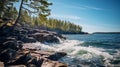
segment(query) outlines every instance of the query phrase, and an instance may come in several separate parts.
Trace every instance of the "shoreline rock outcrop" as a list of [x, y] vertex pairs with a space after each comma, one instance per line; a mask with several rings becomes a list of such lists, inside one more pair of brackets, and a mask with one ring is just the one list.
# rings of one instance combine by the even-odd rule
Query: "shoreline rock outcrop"
[[25, 46], [22, 44], [27, 43], [33, 43], [37, 42], [37, 41], [42, 43], [46, 42], [51, 43], [59, 43], [59, 39], [58, 39], [59, 37], [62, 41], [63, 40], [66, 38], [61, 35], [54, 32], [47, 31], [43, 30], [33, 29], [28, 28], [18, 27], [14, 29], [12, 29], [8, 27], [7, 27], [3, 29], [1, 29], [0, 34], [0, 66], [11, 67], [68, 67], [67, 64], [60, 62], [57, 60], [67, 55], [65, 52], [46, 51], [34, 49], [26, 48], [22, 48]]

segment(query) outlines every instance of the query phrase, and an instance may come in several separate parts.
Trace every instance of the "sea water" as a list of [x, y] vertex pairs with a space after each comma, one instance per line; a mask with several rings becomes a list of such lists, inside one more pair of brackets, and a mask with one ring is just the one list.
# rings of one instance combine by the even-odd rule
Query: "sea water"
[[58, 44], [52, 43], [51, 44], [47, 43], [43, 44], [38, 42], [33, 44], [36, 45], [36, 48], [41, 48], [42, 50], [46, 50], [57, 51], [55, 52], [60, 51], [62, 51], [67, 53], [68, 55], [60, 59], [59, 61], [63, 62], [69, 65], [69, 67], [120, 67], [120, 34], [83, 34], [85, 35], [77, 34], [72, 35], [74, 34], [70, 35], [62, 35], [65, 36], [67, 39], [68, 40], [60, 41], [61, 43]]

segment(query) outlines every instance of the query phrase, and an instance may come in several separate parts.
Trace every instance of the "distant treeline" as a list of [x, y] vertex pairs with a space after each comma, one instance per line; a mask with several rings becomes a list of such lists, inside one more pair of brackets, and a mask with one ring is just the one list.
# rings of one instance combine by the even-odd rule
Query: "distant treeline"
[[55, 30], [60, 33], [80, 33], [82, 29], [83, 28], [79, 25], [77, 25], [69, 21], [65, 21], [51, 18], [50, 17], [47, 21], [47, 25], [48, 23], [47, 27], [51, 29]]
[[95, 32], [92, 34], [120, 34], [120, 32]]
[[65, 33], [63, 34], [67, 33], [65, 34], [69, 33], [73, 34], [71, 33], [77, 34], [78, 33], [82, 33], [81, 30], [82, 32], [82, 27], [79, 25], [77, 25], [69, 21], [57, 19], [51, 18], [47, 18], [46, 15], [39, 14], [39, 16], [33, 17], [30, 16], [27, 12], [28, 11], [23, 11], [22, 13], [22, 17], [20, 18], [23, 25], [27, 24], [31, 26], [36, 27], [43, 29], [45, 29], [58, 32], [59, 33]]
[[37, 26], [48, 29], [49, 30], [55, 31], [59, 33], [80, 33], [82, 29], [82, 27], [78, 25], [76, 25], [73, 23], [69, 21], [65, 21], [57, 19], [52, 18], [48, 18], [44, 23], [44, 21], [40, 21], [40, 18], [38, 18], [32, 21], [36, 24], [34, 25]]

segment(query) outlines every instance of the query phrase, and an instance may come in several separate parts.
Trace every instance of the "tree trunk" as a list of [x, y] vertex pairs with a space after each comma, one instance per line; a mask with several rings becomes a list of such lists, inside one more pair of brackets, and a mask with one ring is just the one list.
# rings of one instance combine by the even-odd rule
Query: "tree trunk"
[[18, 16], [15, 22], [14, 26], [16, 26], [20, 18], [21, 14], [22, 7], [23, 1], [24, 0], [21, 0], [21, 2], [19, 10]]

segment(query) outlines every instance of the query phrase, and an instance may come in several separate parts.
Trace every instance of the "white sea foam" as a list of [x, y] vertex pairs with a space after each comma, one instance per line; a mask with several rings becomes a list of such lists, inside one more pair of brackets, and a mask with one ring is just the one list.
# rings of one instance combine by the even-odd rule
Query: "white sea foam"
[[61, 38], [57, 36], [57, 40], [58, 39], [60, 43], [63, 43], [63, 40], [59, 39]]
[[73, 47], [76, 49], [70, 54], [74, 55], [78, 53], [77, 52], [81, 51], [79, 50], [84, 50], [88, 52], [89, 52], [89, 53], [84, 55], [84, 57], [90, 57], [89, 54], [90, 53], [96, 55], [101, 56], [102, 56], [106, 59], [109, 59], [107, 58], [112, 59], [113, 58], [112, 55], [108, 54], [110, 53], [104, 52], [103, 53], [104, 49], [100, 48], [90, 47], [78, 46]]
[[106, 59], [112, 59], [113, 57], [113, 56], [106, 52], [104, 52], [105, 50], [106, 49], [93, 47], [91, 46], [88, 47], [82, 46], [79, 45], [85, 42], [81, 41], [75, 40], [66, 40], [62, 43], [58, 44], [46, 44], [48, 45], [44, 44], [43, 44], [39, 42], [34, 43], [32, 44], [36, 45], [36, 48], [39, 48], [43, 50], [50, 50], [59, 51], [63, 51], [67, 53], [69, 54], [67, 55], [77, 56], [77, 53], [81, 50], [87, 51], [89, 53], [82, 55], [80, 55], [87, 58], [91, 58], [91, 55], [89, 54], [93, 54], [92, 57], [93, 55], [102, 56]]
[[43, 50], [55, 50], [57, 48], [51, 47], [53, 46], [42, 44], [44, 43], [37, 42], [35, 43], [34, 44], [34, 45], [39, 46], [40, 46], [40, 49]]
[[40, 46], [41, 49], [45, 49], [49, 50], [60, 51], [68, 50], [75, 46], [76, 45], [81, 44], [79, 43], [84, 43], [77, 40], [66, 40], [63, 42], [62, 40], [60, 44], [50, 43], [45, 42], [44, 44], [39, 42], [33, 43], [32, 44], [36, 47]]
[[56, 46], [56, 44], [53, 46], [57, 47], [56, 51], [63, 51], [70, 50], [75, 46], [84, 42], [81, 41], [81, 42], [77, 40], [67, 40], [65, 41], [63, 42], [65, 43], [62, 43]]
[[[46, 44], [39, 43], [41, 42], [31, 43], [33, 44], [37, 47], [34, 48], [39, 48], [43, 50], [48, 50], [59, 51], [63, 51], [67, 53], [69, 57], [70, 56], [71, 57], [66, 60], [64, 58], [64, 61], [68, 62], [68, 59], [77, 58], [88, 61], [89, 60], [96, 60], [100, 61], [98, 60], [100, 56], [104, 57], [104, 60], [106, 60], [106, 63], [109, 63], [109, 59], [112, 59], [113, 57], [113, 56], [106, 52], [105, 53], [106, 50], [102, 48], [93, 47], [91, 46], [88, 47], [79, 45], [85, 43], [83, 41], [73, 40], [66, 40], [64, 41], [59, 44], [48, 44], [48, 42], [46, 46]], [[87, 53], [79, 55], [80, 54], [76, 54], [80, 51], [82, 51], [80, 50], [87, 51]]]

